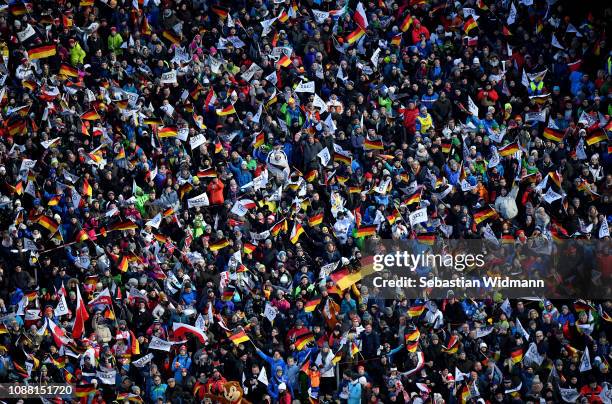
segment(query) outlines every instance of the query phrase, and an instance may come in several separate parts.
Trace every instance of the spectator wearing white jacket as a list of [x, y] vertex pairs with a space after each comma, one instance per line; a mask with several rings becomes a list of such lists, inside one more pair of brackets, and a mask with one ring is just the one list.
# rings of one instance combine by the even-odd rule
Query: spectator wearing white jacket
[[519, 190], [518, 186], [513, 186], [512, 190], [508, 193], [506, 189], [502, 188], [500, 196], [496, 199], [494, 206], [495, 210], [506, 220], [510, 220], [514, 218], [518, 215], [518, 208], [516, 202], [516, 198]]

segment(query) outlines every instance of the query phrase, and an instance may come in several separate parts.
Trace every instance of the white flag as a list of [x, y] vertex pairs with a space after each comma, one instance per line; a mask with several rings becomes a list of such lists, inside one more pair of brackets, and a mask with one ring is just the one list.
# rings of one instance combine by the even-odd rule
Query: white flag
[[536, 344], [532, 342], [529, 347], [523, 358], [523, 363], [528, 366], [534, 363], [538, 365], [538, 366], [542, 364], [544, 357], [540, 355], [537, 349], [537, 345]]
[[469, 111], [474, 117], [478, 118], [479, 111], [478, 107], [474, 102], [468, 94], [468, 107]]
[[377, 48], [374, 52], [371, 58], [373, 65], [376, 69], [379, 61], [379, 57], [381, 50], [381, 48]]
[[591, 370], [592, 368], [590, 361], [589, 351], [588, 346], [587, 346], [582, 356], [579, 371], [581, 372], [585, 372]]
[[260, 104], [259, 107], [258, 112], [253, 116], [252, 121], [256, 123], [259, 123], [261, 118], [262, 112], [262, 105], [264, 104]]
[[164, 73], [162, 73], [160, 82], [163, 84], [173, 84], [177, 83], [177, 74], [176, 70], [172, 70], [172, 71]]
[[248, 209], [239, 201], [236, 201], [233, 206], [231, 210], [231, 213], [241, 217], [243, 217], [248, 213]]
[[489, 224], [487, 224], [484, 228], [484, 235], [485, 239], [486, 239], [497, 245], [499, 245], [499, 241], [495, 235]]
[[507, 317], [510, 317], [512, 313], [512, 310], [509, 299], [507, 298], [506, 298], [500, 307], [503, 312], [505, 313]]
[[599, 397], [602, 401], [605, 404], [611, 404], [612, 402], [612, 389], [610, 389], [610, 384], [606, 382], [605, 381], [602, 385], [602, 390], [599, 396]]
[[411, 227], [413, 227], [417, 224], [428, 221], [427, 220], [427, 210], [426, 208], [422, 208], [412, 212], [409, 216], [409, 220]]
[[258, 377], [257, 380], [261, 382], [268, 387], [269, 383], [265, 366], [262, 366]]
[[529, 335], [529, 334], [523, 327], [519, 319], [517, 317], [517, 324], [516, 322], [517, 330], [517, 331], [523, 335], [526, 341], [528, 341], [530, 336]]
[[478, 328], [476, 331], [476, 339], [485, 337], [486, 336], [490, 334], [493, 330], [493, 326], [485, 328]]
[[514, 24], [515, 20], [516, 20], [517, 10], [514, 4], [515, 3], [511, 3], [510, 11], [507, 18], [507, 24], [510, 25]]
[[551, 189], [553, 188], [552, 187], [547, 190], [546, 194], [543, 195], [543, 199], [549, 204], [551, 204], [555, 201], [562, 198], [563, 197]]
[[155, 217], [145, 223], [145, 226], [150, 226], [155, 228], [158, 229], [161, 224], [162, 218], [162, 217], [161, 213], [158, 213]]
[[182, 344], [186, 342], [187, 341], [174, 341], [170, 342], [170, 341], [163, 340], [155, 336], [153, 336], [151, 341], [148, 347], [150, 349], [160, 350], [164, 351], [169, 352], [173, 345], [176, 344]]
[[325, 22], [325, 21], [329, 16], [329, 12], [317, 10], [314, 10], [314, 9], [310, 11], [312, 12], [316, 22], [319, 24], [321, 24]]
[[492, 155], [490, 160], [488, 164], [488, 167], [491, 168], [495, 167], [499, 164], [500, 160], [499, 153], [498, 155], [497, 148], [494, 146], [491, 147], [492, 153]]
[[327, 166], [327, 165], [331, 159], [331, 156], [328, 148], [326, 147], [325, 147], [316, 155], [320, 158], [322, 167], [323, 166]]
[[600, 239], [602, 238], [609, 237], [610, 235], [610, 233], [608, 223], [605, 217], [600, 227], [598, 235]]
[[269, 303], [266, 303], [266, 305], [264, 311], [264, 316], [272, 323], [274, 320], [277, 314], [277, 309]]
[[55, 317], [59, 317], [61, 316], [69, 313], [69, 310], [67, 306], [66, 300], [64, 295], [61, 295], [60, 299], [55, 309], [54, 308], [54, 313]]
[[559, 42], [554, 33], [552, 34], [551, 45], [559, 49], [563, 50], [565, 49]]
[[188, 199], [188, 208], [192, 208], [205, 206], [209, 206], [209, 201], [206, 192], [203, 193], [195, 197]]
[[31, 36], [35, 35], [35, 31], [31, 25], [27, 23], [27, 26], [21, 31], [17, 33], [17, 36], [20, 42], [23, 42], [30, 38]]

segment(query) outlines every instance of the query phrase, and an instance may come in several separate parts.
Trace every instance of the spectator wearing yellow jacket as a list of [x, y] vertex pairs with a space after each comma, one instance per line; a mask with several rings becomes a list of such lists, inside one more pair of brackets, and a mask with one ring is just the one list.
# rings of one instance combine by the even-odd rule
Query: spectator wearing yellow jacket
[[117, 31], [117, 27], [111, 27], [111, 32], [108, 38], [107, 43], [108, 48], [110, 52], [114, 53], [116, 55], [120, 55], [124, 52], [121, 46], [123, 43], [123, 39]]
[[69, 48], [70, 61], [73, 66], [82, 65], [85, 57], [86, 53], [81, 47], [78, 41], [72, 38], [69, 40], [69, 44], [70, 50]]

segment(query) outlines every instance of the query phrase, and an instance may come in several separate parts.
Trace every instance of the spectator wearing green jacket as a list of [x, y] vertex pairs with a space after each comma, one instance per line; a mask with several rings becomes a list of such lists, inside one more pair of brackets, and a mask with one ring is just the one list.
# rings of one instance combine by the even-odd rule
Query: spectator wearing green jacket
[[117, 31], [116, 27], [111, 27], [111, 34], [109, 35], [107, 43], [109, 51], [115, 54], [116, 55], [121, 55], [123, 52], [123, 48], [122, 50], [121, 46], [123, 43], [123, 39], [119, 33]]
[[74, 66], [82, 65], [85, 57], [87, 53], [81, 48], [80, 44], [76, 40], [71, 38], [69, 41], [69, 45], [70, 49], [69, 51], [71, 64]]

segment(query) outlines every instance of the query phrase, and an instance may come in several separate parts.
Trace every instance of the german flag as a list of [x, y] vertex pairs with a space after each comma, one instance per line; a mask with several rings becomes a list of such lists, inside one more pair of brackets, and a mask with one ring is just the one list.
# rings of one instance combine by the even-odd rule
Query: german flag
[[222, 143], [220, 141], [216, 141], [214, 145], [215, 146], [214, 153], [217, 154], [221, 152], [223, 148]]
[[337, 178], [338, 183], [342, 184], [346, 183], [349, 179], [349, 177], [347, 176], [336, 175], [336, 180]]
[[277, 63], [278, 66], [285, 67], [285, 68], [291, 65], [292, 61], [291, 60], [288, 56], [283, 54], [283, 55], [279, 60]]
[[519, 147], [517, 143], [516, 142], [507, 145], [499, 149], [498, 152], [499, 156], [504, 157], [512, 155], [518, 151]]
[[523, 351], [520, 347], [511, 352], [510, 358], [513, 364], [516, 364], [522, 361], [523, 357]]
[[272, 236], [276, 236], [279, 234], [281, 230], [284, 230], [287, 224], [286, 221], [286, 219], [284, 219], [273, 225], [273, 226], [270, 230]]
[[588, 312], [587, 313], [591, 311], [595, 311], [595, 308], [580, 298], [579, 300], [575, 301], [574, 304], [574, 310], [578, 313], [584, 311]]
[[551, 179], [557, 186], [557, 187], [561, 188], [561, 178], [560, 174], [556, 171], [552, 171], [547, 175], [549, 175]]
[[562, 141], [564, 137], [564, 133], [547, 127], [547, 128], [544, 129], [543, 134], [544, 137], [554, 142], [558, 142]]
[[410, 331], [406, 334], [405, 335], [405, 341], [408, 342], [418, 341], [420, 337], [420, 332], [416, 327], [414, 330]]
[[383, 150], [384, 148], [382, 140], [373, 141], [371, 140], [366, 139], [364, 142], [363, 146], [364, 150]]
[[127, 272], [129, 264], [129, 262], [126, 256], [122, 256], [117, 265], [118, 266], [118, 270], [123, 273]]
[[229, 13], [230, 12], [226, 9], [218, 6], [212, 6], [211, 9], [213, 12], [215, 14], [220, 18], [224, 20], [228, 17]]
[[433, 246], [435, 242], [436, 238], [436, 234], [420, 234], [415, 238], [417, 239], [419, 243], [424, 244], [431, 246]]
[[608, 138], [605, 132], [600, 128], [594, 131], [586, 137], [586, 142], [589, 146], [600, 142], [603, 141], [607, 140]]
[[350, 272], [348, 268], [345, 268], [341, 270], [333, 273], [330, 276], [336, 287], [340, 290], [344, 290], [348, 288], [363, 278], [359, 272]]
[[501, 244], [506, 245], [510, 245], [514, 244], [515, 240], [513, 236], [509, 234], [503, 234], [501, 238]]
[[390, 215], [386, 216], [387, 221], [392, 225], [399, 219], [401, 218], [401, 215], [399, 211], [398, 211], [395, 207], [393, 211]]
[[461, 390], [461, 402], [462, 404], [467, 403], [471, 395], [469, 386], [467, 384], [463, 386]]
[[355, 30], [348, 35], [345, 40], [348, 44], [352, 44], [356, 42], [360, 39], [365, 35], [365, 31], [362, 27], [358, 26]]
[[164, 30], [162, 34], [163, 38], [164, 38], [173, 44], [176, 45], [180, 44], [181, 41], [180, 36], [177, 35], [173, 32], [168, 30]]
[[372, 236], [376, 234], [376, 227], [375, 225], [372, 225], [368, 226], [364, 226], [357, 229], [356, 232], [355, 236], [356, 238]]
[[406, 199], [404, 202], [404, 204], [408, 206], [412, 204], [419, 203], [421, 199], [421, 191], [417, 191]]
[[142, 120], [143, 124], [150, 125], [162, 125], [163, 123], [161, 119], [154, 117], [149, 117]]
[[240, 331], [230, 336], [229, 338], [234, 344], [238, 346], [241, 343], [243, 343], [251, 340], [247, 334], [246, 334], [244, 330], [240, 330]]
[[410, 317], [415, 318], [413, 317], [418, 317], [423, 313], [425, 309], [425, 305], [423, 304], [415, 304], [417, 305], [413, 305], [408, 309], [408, 313]]
[[75, 241], [78, 242], [83, 242], [89, 239], [88, 232], [83, 229], [82, 229], [78, 231], [75, 237]]
[[451, 143], [449, 142], [442, 142], [441, 147], [442, 152], [446, 154], [448, 154], [450, 152], [451, 148]]
[[406, 346], [406, 350], [411, 353], [413, 353], [417, 351], [418, 345], [419, 344], [418, 340], [414, 341], [407, 341], [405, 342]]
[[214, 243], [209, 244], [209, 250], [212, 251], [217, 251], [226, 247], [231, 243], [226, 239], [222, 239]]
[[473, 29], [477, 27], [478, 25], [475, 19], [471, 16], [470, 17], [465, 23], [463, 27], [464, 33], [467, 34]]
[[316, 226], [322, 223], [324, 215], [322, 214], [324, 213], [319, 213], [309, 218], [308, 221], [309, 226], [312, 227]]
[[342, 357], [342, 354], [340, 349], [334, 356], [331, 361], [332, 363], [332, 364], [336, 365], [341, 361]]
[[348, 191], [350, 195], [351, 194], [356, 194], [361, 192], [363, 190], [360, 187], [354, 186], [353, 187], [349, 187]]
[[97, 111], [96, 110], [92, 110], [87, 112], [82, 115], [81, 114], [81, 119], [84, 120], [99, 120], [101, 117]]
[[352, 158], [341, 153], [337, 153], [337, 151], [334, 155], [334, 161], [337, 161], [344, 164], [348, 166], [351, 166], [352, 162]]
[[7, 128], [10, 135], [13, 136], [20, 135], [24, 133], [26, 129], [26, 122], [22, 120], [18, 120], [9, 124]]
[[23, 81], [22, 82], [22, 86], [26, 89], [30, 91], [35, 91], [37, 87], [37, 83], [31, 80], [25, 80]]
[[180, 186], [179, 189], [179, 198], [182, 200], [185, 194], [186, 194], [192, 190], [193, 189], [193, 185], [191, 183], [187, 182], [186, 183]]
[[81, 193], [86, 196], [91, 197], [92, 197], [93, 193], [93, 189], [89, 183], [87, 179], [84, 179]]
[[289, 17], [286, 11], [283, 9], [277, 18], [281, 23], [286, 23], [284, 22], [288, 21]]
[[294, 244], [298, 243], [299, 238], [304, 232], [304, 230], [301, 224], [297, 223], [295, 223], [295, 224], [290, 235], [290, 241]]
[[488, 219], [496, 216], [497, 214], [496, 210], [489, 206], [482, 210], [474, 214], [474, 220], [476, 224], [479, 224], [484, 221]]
[[413, 22], [413, 18], [410, 14], [406, 16], [400, 27], [401, 32], [405, 32], [409, 29]]
[[302, 335], [297, 338], [294, 344], [296, 349], [300, 351], [309, 343], [313, 342], [314, 340], [314, 335], [309, 332]]
[[198, 171], [197, 176], [197, 177], [202, 178], [217, 178], [217, 173], [215, 169], [213, 168], [209, 168], [207, 169]]
[[[61, 200], [61, 195], [56, 195], [52, 197], [51, 197], [47, 203], [48, 206], [57, 206]], [[17, 190], [13, 189], [14, 192], [17, 192], [15, 191]]]
[[399, 35], [395, 35], [391, 40], [391, 44], [395, 46], [401, 46], [402, 36], [402, 34], [397, 34]]
[[20, 2], [14, 2], [9, 8], [10, 13], [14, 16], [18, 17], [23, 15], [27, 13], [28, 11], [26, 5]]
[[138, 225], [130, 220], [128, 218], [128, 220], [121, 222], [119, 222], [109, 227], [109, 231], [121, 231], [134, 229], [138, 229]]
[[32, 48], [27, 51], [29, 59], [32, 60], [47, 58], [56, 55], [57, 49], [55, 44], [44, 44], [39, 46]]
[[311, 170], [304, 177], [307, 182], [311, 182], [315, 180], [317, 176], [317, 171], [315, 170]]
[[129, 105], [129, 100], [127, 99], [123, 99], [125, 100], [120, 100], [114, 101], [114, 103], [118, 108], [123, 110], [127, 109]]
[[350, 353], [353, 358], [358, 352], [359, 354], [359, 349], [356, 343], [354, 341], [352, 342], [351, 343]]
[[456, 335], [452, 335], [449, 340], [447, 346], [442, 348], [443, 351], [449, 354], [453, 354], [457, 352], [459, 347], [459, 341], [457, 336]]
[[39, 224], [46, 229], [52, 234], [53, 234], [58, 230], [59, 226], [59, 224], [53, 219], [47, 216], [42, 215], [38, 220], [38, 224]]
[[78, 69], [71, 66], [67, 64], [62, 63], [59, 70], [59, 74], [64, 76], [77, 78], [79, 76], [79, 72]]
[[255, 251], [257, 247], [254, 245], [249, 243], [245, 243], [243, 246], [243, 252], [246, 254], [251, 254]]
[[178, 131], [177, 127], [173, 126], [167, 126], [169, 127], [164, 127], [159, 129], [158, 132], [158, 136], [161, 138], [173, 137], [177, 136]]
[[233, 105], [229, 104], [231, 105], [229, 105], [222, 109], [218, 109], [216, 110], [216, 114], [219, 116], [225, 116], [237, 113]]
[[263, 131], [261, 131], [256, 135], [253, 146], [256, 149], [260, 147], [264, 144], [265, 140], [265, 137]]
[[74, 395], [77, 397], [86, 397], [96, 392], [96, 386], [93, 384], [85, 384], [83, 385], [78, 385], [74, 387]]
[[316, 298], [309, 301], [304, 304], [304, 311], [309, 313], [314, 311], [316, 307], [320, 304], [321, 300], [320, 296], [319, 298]]
[[169, 238], [161, 234], [154, 234], [154, 238], [159, 242], [163, 244], [167, 243], [169, 240]]

